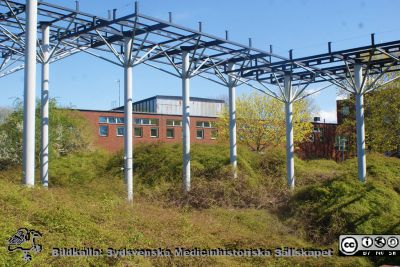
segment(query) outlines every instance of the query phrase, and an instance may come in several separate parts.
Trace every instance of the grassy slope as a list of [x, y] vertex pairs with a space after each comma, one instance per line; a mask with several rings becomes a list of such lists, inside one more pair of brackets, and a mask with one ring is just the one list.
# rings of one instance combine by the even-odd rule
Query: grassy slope
[[[193, 158], [193, 194], [187, 199], [181, 199], [180, 194], [179, 152], [177, 157], [172, 152], [181, 151], [179, 146], [137, 148], [139, 157], [135, 159], [137, 165], [135, 181], [136, 194], [134, 203], [130, 206], [124, 201], [125, 192], [119, 169], [121, 157], [111, 157], [99, 152], [65, 158], [53, 162], [51, 172], [54, 183], [50, 190], [39, 188], [30, 189], [19, 186], [19, 169], [0, 173], [0, 233], [0, 239], [5, 240], [20, 227], [33, 228], [45, 234], [41, 240], [45, 251], [33, 257], [32, 265], [41, 266], [91, 265], [148, 266], [190, 265], [217, 266], [264, 266], [268, 264], [274, 266], [367, 266], [373, 265], [365, 259], [356, 258], [259, 258], [207, 257], [197, 258], [146, 258], [142, 257], [128, 258], [50, 258], [50, 247], [138, 248], [173, 248], [177, 247], [224, 248], [240, 248], [257, 247], [272, 248], [284, 246], [299, 247], [333, 247], [336, 252], [337, 245], [333, 239], [321, 244], [317, 237], [324, 235], [323, 230], [312, 236], [307, 234], [309, 221], [298, 211], [304, 208], [311, 208], [300, 201], [304, 190], [312, 184], [330, 191], [329, 182], [353, 178], [354, 161], [341, 165], [327, 161], [298, 162], [297, 170], [300, 187], [293, 197], [284, 188], [284, 177], [280, 177], [283, 165], [279, 153], [263, 155], [259, 161], [249, 152], [241, 151], [240, 167], [243, 172], [239, 177], [243, 182], [232, 182], [227, 176], [227, 158], [216, 151], [226, 154], [224, 148], [195, 147]], [[399, 195], [394, 194], [400, 172], [400, 161], [373, 156], [370, 166], [375, 166], [369, 176], [376, 177], [385, 177], [374, 186], [390, 185], [395, 189], [389, 193], [393, 201], [398, 201]], [[21, 253], [8, 253], [4, 247], [0, 247], [0, 262], [12, 267], [22, 264]], [[318, 201], [309, 196], [308, 205]], [[163, 166], [169, 166], [167, 170], [156, 171]], [[380, 227], [379, 223], [370, 223], [371, 227]], [[388, 210], [386, 215], [399, 210]], [[328, 221], [335, 227], [336, 220]], [[341, 230], [347, 230], [345, 226], [341, 225]], [[291, 211], [285, 214], [282, 209]]]

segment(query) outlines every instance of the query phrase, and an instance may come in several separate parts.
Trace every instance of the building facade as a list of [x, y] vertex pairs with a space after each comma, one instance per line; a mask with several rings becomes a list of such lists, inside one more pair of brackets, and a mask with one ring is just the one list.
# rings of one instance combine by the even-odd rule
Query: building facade
[[[157, 96], [133, 103], [133, 143], [165, 142], [170, 143], [182, 142], [182, 100], [180, 97], [168, 96]], [[120, 107], [115, 109], [107, 111], [93, 110], [79, 110], [83, 117], [87, 119], [91, 127], [96, 130], [95, 139], [95, 144], [111, 152], [122, 150], [124, 145], [124, 107]], [[201, 143], [212, 144], [216, 142], [217, 131], [215, 127], [215, 123], [224, 106], [224, 101], [204, 98], [190, 98], [191, 109], [190, 126], [190, 135], [192, 143]]]
[[[169, 96], [156, 96], [139, 101], [133, 103], [133, 143], [165, 142], [170, 143], [182, 142], [182, 101], [181, 97]], [[95, 144], [111, 152], [115, 152], [123, 149], [124, 143], [124, 107], [120, 107], [112, 110], [89, 110], [79, 109], [80, 113], [87, 119], [92, 128], [96, 131], [95, 138]], [[332, 123], [328, 123], [315, 116], [313, 123], [313, 131], [309, 139], [298, 146], [296, 152], [301, 158], [305, 159], [322, 158], [340, 160], [347, 156], [341, 140], [336, 135], [336, 131], [338, 124]], [[194, 97], [190, 99], [191, 116], [190, 131], [191, 143], [198, 143], [211, 144], [216, 143], [217, 131], [215, 124], [224, 108], [225, 104], [223, 100], [219, 100]], [[338, 120], [342, 121], [344, 117], [348, 114], [348, 108], [350, 108], [345, 101], [337, 101]]]
[[313, 122], [313, 131], [310, 136], [309, 140], [306, 141], [300, 144], [297, 153], [301, 158], [306, 159], [315, 159], [320, 158], [340, 160], [341, 158], [341, 153], [340, 149], [336, 135], [337, 123], [331, 123], [321, 122], [320, 117], [315, 117]]

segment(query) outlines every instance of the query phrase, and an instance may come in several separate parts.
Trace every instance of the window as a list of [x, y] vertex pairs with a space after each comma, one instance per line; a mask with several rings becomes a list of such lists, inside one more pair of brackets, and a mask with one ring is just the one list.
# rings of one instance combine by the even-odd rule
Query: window
[[100, 117], [99, 118], [99, 123], [103, 123], [118, 124], [116, 123], [120, 124], [124, 123], [124, 118], [122, 117], [106, 117], [102, 116]]
[[214, 139], [212, 140], [217, 139], [218, 133], [218, 131], [216, 130], [212, 130], [211, 133], [211, 139]]
[[174, 129], [172, 128], [167, 128], [166, 133], [166, 137], [169, 138], [174, 138]]
[[199, 139], [204, 139], [204, 130], [197, 130], [196, 133], [196, 138]]
[[167, 120], [166, 123], [167, 126], [182, 126], [182, 121], [180, 120]]
[[108, 118], [106, 117], [101, 117], [103, 116], [99, 117], [99, 123], [107, 123], [108, 122]]
[[116, 122], [116, 118], [114, 117], [108, 117], [108, 122], [111, 124], [115, 124]]
[[196, 123], [196, 127], [211, 128], [215, 127], [214, 126], [212, 122], [206, 121], [197, 121]]
[[136, 118], [135, 120], [134, 118], [134, 123], [138, 125], [158, 125], [159, 120], [157, 119], [140, 118]]
[[137, 137], [141, 137], [143, 136], [143, 132], [141, 127], [137, 127], [137, 129], [135, 126], [134, 131], [134, 136]]
[[155, 138], [159, 137], [158, 136], [158, 128], [151, 128], [150, 133], [150, 137]]
[[124, 127], [120, 126], [121, 127], [117, 127], [117, 136], [124, 136]]
[[350, 114], [350, 110], [348, 106], [343, 106], [341, 109], [341, 114], [345, 116], [349, 115]]
[[108, 126], [103, 125], [99, 127], [99, 135], [102, 136], [108, 136]]

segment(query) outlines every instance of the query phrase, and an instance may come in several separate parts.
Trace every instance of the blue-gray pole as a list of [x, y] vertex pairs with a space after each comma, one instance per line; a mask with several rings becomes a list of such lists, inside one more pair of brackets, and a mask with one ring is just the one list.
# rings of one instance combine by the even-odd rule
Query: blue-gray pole
[[183, 64], [182, 69], [182, 112], [183, 120], [182, 124], [183, 144], [183, 180], [184, 192], [187, 193], [190, 191], [191, 174], [190, 171], [190, 88], [189, 65], [189, 53], [185, 50], [182, 55], [182, 60]]
[[130, 203], [133, 199], [133, 128], [132, 105], [133, 101], [132, 96], [132, 66], [130, 60], [131, 51], [132, 47], [132, 38], [125, 38], [125, 43], [124, 74], [124, 122], [125, 126], [124, 137], [124, 169], [125, 179], [127, 190], [127, 199]]
[[[230, 140], [230, 162], [232, 166], [233, 170], [233, 177], [236, 178], [237, 176], [237, 151], [236, 128], [236, 89], [235, 84], [236, 80], [231, 76], [228, 77], [229, 95], [229, 118]], [[233, 63], [231, 63], [227, 66], [229, 71], [233, 71], [235, 68]]]
[[48, 187], [49, 177], [48, 171], [49, 161], [49, 64], [49, 51], [50, 53], [49, 40], [50, 28], [48, 24], [42, 24], [42, 42], [43, 40], [42, 49], [43, 53], [42, 72], [42, 77], [41, 100], [41, 142], [40, 161], [40, 165], [41, 181], [43, 186]]
[[291, 78], [289, 74], [284, 75], [284, 86], [286, 98], [285, 105], [286, 139], [286, 165], [287, 179], [288, 185], [292, 190], [295, 186], [294, 165], [294, 145], [293, 122], [293, 112], [292, 93], [292, 89]]
[[364, 113], [364, 98], [361, 86], [362, 84], [363, 77], [361, 64], [356, 63], [354, 67], [354, 77], [356, 88], [356, 92], [355, 96], [356, 100], [356, 117], [357, 139], [357, 149], [358, 171], [358, 177], [361, 182], [366, 182], [366, 165], [365, 142], [365, 136]]
[[27, 0], [26, 21], [27, 21], [25, 34], [26, 38], [25, 55], [24, 86], [24, 112], [23, 135], [23, 184], [30, 186], [34, 186], [35, 180], [35, 102], [36, 80], [36, 46], [37, 34], [36, 30], [37, 26], [37, 0]]

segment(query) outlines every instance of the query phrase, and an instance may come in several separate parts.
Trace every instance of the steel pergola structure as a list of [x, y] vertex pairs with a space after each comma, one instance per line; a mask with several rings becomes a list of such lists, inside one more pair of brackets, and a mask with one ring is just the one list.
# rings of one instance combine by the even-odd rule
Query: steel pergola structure
[[[371, 35], [371, 45], [339, 51], [332, 51], [331, 43], [328, 44], [328, 53], [300, 58], [294, 58], [291, 50], [287, 58], [273, 53], [271, 49], [266, 51], [252, 47], [251, 38], [246, 46], [229, 40], [228, 32], [221, 38], [203, 32], [201, 22], [197, 30], [187, 28], [173, 23], [171, 13], [168, 21], [158, 19], [140, 13], [137, 1], [133, 13], [122, 17], [117, 17], [117, 10], [110, 11], [107, 19], [79, 11], [78, 1], [75, 10], [35, 0], [20, 1], [0, 0], [0, 6], [0, 77], [11, 74], [21, 69], [25, 69], [24, 112], [24, 134], [23, 157], [24, 184], [34, 186], [34, 147], [35, 85], [36, 61], [42, 64], [41, 119], [41, 179], [44, 186], [48, 186], [48, 136], [49, 64], [77, 53], [86, 53], [123, 68], [125, 77], [124, 86], [125, 127], [124, 142], [124, 170], [129, 202], [133, 198], [132, 146], [132, 69], [140, 63], [182, 79], [183, 115], [183, 182], [185, 194], [190, 190], [190, 112], [189, 99], [191, 78], [198, 76], [229, 88], [230, 138], [230, 158], [235, 178], [237, 165], [236, 138], [236, 112], [235, 103], [236, 87], [245, 84], [285, 103], [286, 118], [287, 168], [288, 185], [293, 188], [295, 184], [294, 166], [293, 119], [292, 113], [293, 103], [333, 85], [356, 95], [357, 127], [357, 139], [359, 179], [365, 182], [366, 172], [364, 116], [363, 115], [363, 95], [396, 78], [382, 81], [383, 74], [398, 71], [400, 48], [400, 40], [377, 45]], [[319, 90], [308, 90], [308, 86], [315, 83], [323, 83]], [[37, 38], [38, 33], [42, 35], [41, 40]]]

